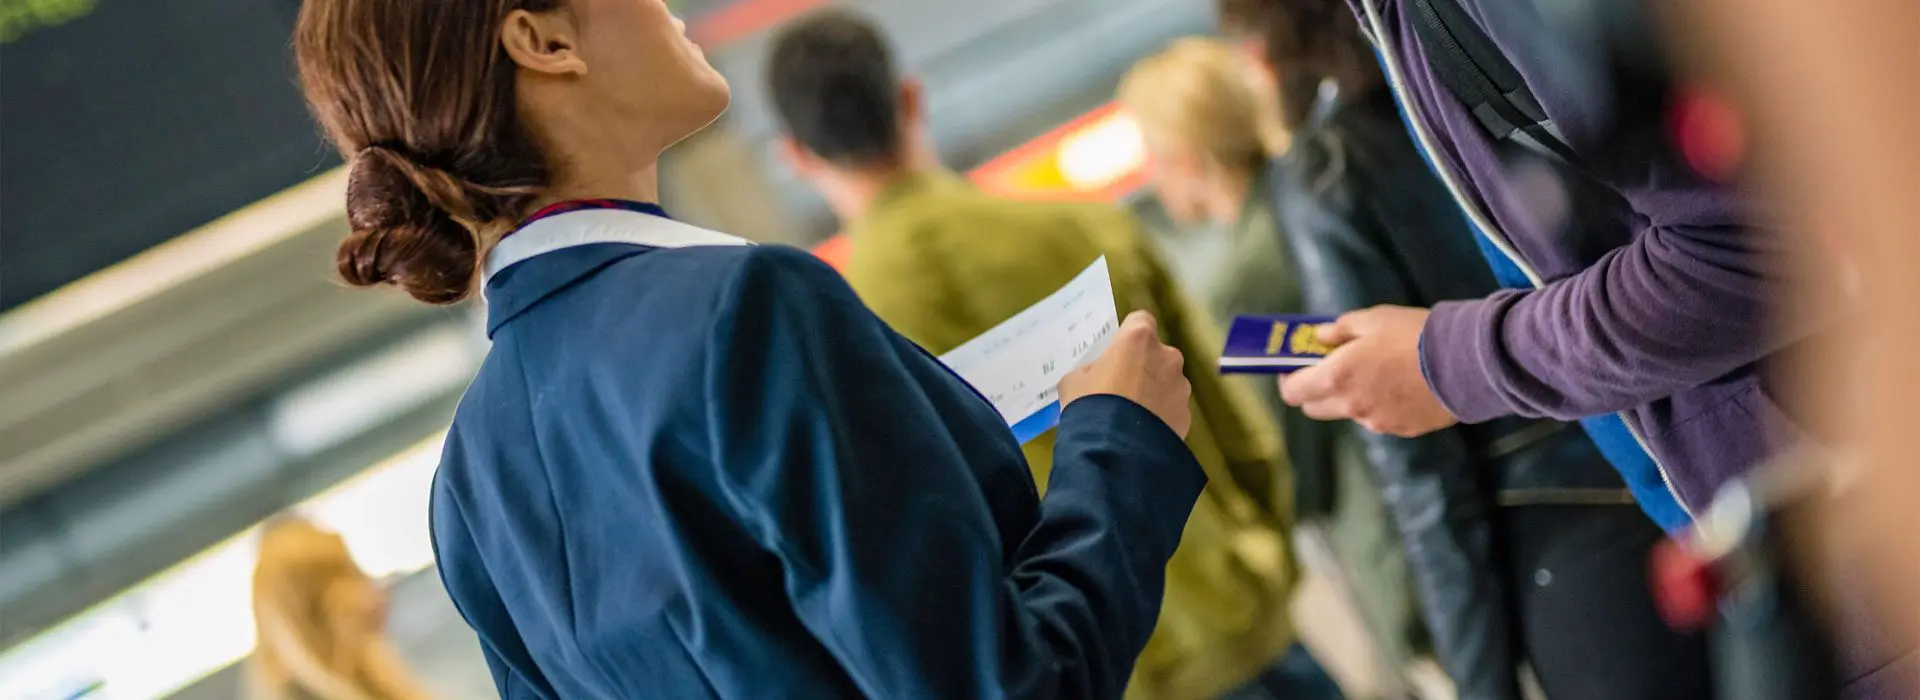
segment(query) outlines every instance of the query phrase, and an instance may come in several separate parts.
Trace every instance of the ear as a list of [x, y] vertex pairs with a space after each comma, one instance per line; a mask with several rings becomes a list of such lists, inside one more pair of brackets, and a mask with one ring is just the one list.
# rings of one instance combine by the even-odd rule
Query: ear
[[897, 96], [897, 109], [900, 117], [899, 122], [903, 131], [910, 129], [920, 124], [925, 115], [924, 92], [924, 84], [918, 78], [909, 76], [900, 80]]
[[780, 161], [786, 165], [796, 174], [805, 179], [810, 179], [823, 165], [820, 159], [789, 135], [781, 134], [775, 141], [775, 151]]
[[587, 65], [579, 50], [578, 33], [573, 26], [569, 15], [563, 12], [536, 13], [521, 9], [510, 12], [503, 23], [500, 35], [501, 44], [513, 61], [522, 68], [543, 74], [581, 76], [587, 73]]

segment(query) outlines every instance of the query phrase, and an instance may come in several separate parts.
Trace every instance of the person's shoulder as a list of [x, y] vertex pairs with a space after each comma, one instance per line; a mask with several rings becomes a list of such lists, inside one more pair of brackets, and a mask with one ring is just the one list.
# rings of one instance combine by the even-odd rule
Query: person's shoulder
[[[517, 415], [533, 400], [556, 401], [572, 395], [623, 395], [627, 401], [678, 401], [687, 379], [697, 375], [715, 344], [716, 334], [732, 333], [743, 327], [813, 318], [827, 307], [857, 303], [833, 269], [808, 252], [782, 245], [728, 244], [655, 249], [613, 261], [573, 288], [557, 293], [540, 314], [531, 314], [495, 332], [493, 346], [455, 420], [460, 428], [516, 426], [541, 420], [540, 416]], [[491, 440], [489, 429], [471, 433], [470, 439]]]
[[928, 274], [932, 265], [965, 265], [978, 251], [994, 249], [1027, 238], [1042, 215], [1031, 203], [999, 198], [967, 187], [950, 187], [938, 191], [920, 193], [909, 201], [893, 203], [871, 214], [858, 228], [845, 275], [859, 288], [875, 282], [893, 283]]
[[[1089, 259], [1098, 252], [1135, 246], [1131, 239], [1140, 233], [1125, 208], [1106, 203], [1021, 200], [969, 189], [918, 198], [910, 211], [891, 213], [883, 219], [887, 228], [864, 230], [849, 261], [847, 276], [863, 293], [897, 284], [925, 284], [940, 277], [955, 279], [988, 277], [1031, 268], [1037, 260], [1052, 261]], [[1026, 262], [1015, 263], [1009, 251], [1021, 251]]]
[[742, 246], [729, 262], [734, 276], [729, 278], [736, 284], [750, 282], [795, 287], [840, 287], [845, 286], [836, 270], [811, 252], [793, 246], [778, 244]]
[[1132, 210], [1118, 203], [1078, 201], [1036, 203], [1059, 225], [1077, 230], [1082, 238], [1096, 250], [1109, 255], [1137, 255], [1142, 249], [1154, 245], [1146, 234], [1146, 228]]
[[1077, 201], [1065, 201], [1061, 202], [1035, 202], [1034, 205], [1047, 207], [1063, 215], [1072, 216], [1081, 220], [1104, 224], [1131, 224], [1134, 218], [1133, 213], [1122, 204], [1107, 202]]
[[[1131, 238], [1140, 232], [1136, 219], [1130, 210], [1119, 204], [1106, 202], [1039, 200], [1018, 199], [981, 193], [970, 203], [976, 215], [961, 218], [971, 223], [961, 231], [971, 234], [989, 227], [1003, 237], [1044, 248], [1072, 242], [1071, 249], [1090, 243], [1097, 248], [1106, 248], [1118, 243], [1131, 243]], [[1045, 240], [1051, 245], [1039, 245]]]
[[1132, 218], [1131, 212], [1119, 204], [1107, 202], [1079, 201], [1031, 200], [1006, 198], [996, 198], [1010, 215], [1043, 221], [1054, 221], [1083, 226], [1093, 225], [1106, 226], [1128, 224]]
[[950, 237], [972, 231], [980, 231], [983, 224], [1020, 216], [1022, 212], [1021, 203], [999, 199], [966, 186], [952, 186], [937, 191], [920, 193], [910, 200], [887, 206], [872, 218], [871, 227], [881, 234], [869, 237], [872, 243], [917, 248], [940, 244]]
[[810, 252], [792, 246], [770, 244], [743, 247], [728, 258], [725, 271], [715, 269], [713, 278], [719, 283], [722, 302], [718, 311], [723, 314], [776, 307], [801, 308], [823, 304], [831, 305], [860, 304], [846, 280], [838, 271]]
[[[897, 225], [910, 230], [914, 237], [922, 240], [940, 236], [963, 235], [974, 238], [997, 231], [1005, 231], [1008, 224], [1018, 228], [1023, 225], [1077, 223], [1123, 211], [1118, 207], [1108, 203], [1041, 200], [1013, 198], [968, 187], [949, 190], [937, 196], [924, 196], [915, 201], [913, 208], [898, 217]], [[995, 226], [999, 228], [983, 230], [983, 226]]]

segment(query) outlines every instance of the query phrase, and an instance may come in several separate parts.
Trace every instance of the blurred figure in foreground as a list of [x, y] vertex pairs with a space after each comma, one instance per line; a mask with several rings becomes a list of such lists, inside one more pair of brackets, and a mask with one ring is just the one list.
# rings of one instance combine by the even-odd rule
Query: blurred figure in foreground
[[262, 533], [258, 560], [253, 577], [253, 604], [258, 644], [251, 660], [251, 696], [260, 700], [424, 700], [428, 696], [416, 683], [383, 632], [386, 618], [384, 590], [357, 567], [340, 536], [299, 518], [290, 517], [270, 522]]
[[[1509, 418], [1401, 439], [1344, 422], [1332, 456], [1362, 461], [1382, 487], [1413, 569], [1438, 657], [1467, 700], [1519, 700], [1519, 662], [1530, 660], [1550, 698], [1705, 698], [1705, 641], [1666, 629], [1647, 590], [1646, 550], [1663, 535], [1633, 506], [1632, 496], [1587, 438], [1570, 424]], [[1291, 301], [1279, 307], [1226, 311], [1333, 315], [1377, 304], [1427, 304], [1489, 294], [1496, 288], [1442, 185], [1425, 169], [1379, 80], [1364, 84], [1365, 65], [1319, 75], [1322, 81], [1347, 76], [1337, 101], [1295, 134], [1286, 157], [1271, 163], [1249, 145], [1230, 152], [1196, 150], [1206, 134], [1235, 123], [1221, 113], [1238, 109], [1249, 125], [1273, 95], [1256, 95], [1254, 73], [1223, 43], [1190, 39], [1140, 63], [1121, 84], [1121, 101], [1137, 118], [1157, 164], [1201, 163], [1158, 175], [1163, 196], [1233, 203], [1199, 208], [1169, 204], [1169, 211], [1239, 212], [1239, 227], [1257, 226], [1284, 243], [1265, 283], [1291, 291]], [[1326, 12], [1327, 25], [1317, 26], [1312, 12], [1268, 17], [1321, 40], [1317, 46], [1359, 39], [1348, 17]], [[1168, 179], [1193, 181], [1186, 192]], [[1358, 45], [1346, 56], [1366, 56]]]
[[1920, 5], [1906, 0], [1866, 0], [1834, 6], [1778, 0], [1713, 0], [1682, 5], [1663, 39], [1709, 50], [1677, 52], [1683, 73], [1729, 101], [1739, 116], [1730, 122], [1744, 137], [1736, 165], [1743, 181], [1760, 187], [1798, 246], [1779, 259], [1794, 266], [1791, 315], [1777, 316], [1789, 327], [1815, 322], [1837, 326], [1818, 336], [1819, 349], [1789, 368], [1796, 404], [1826, 444], [1785, 458], [1758, 479], [1817, 474], [1824, 483], [1799, 495], [1783, 534], [1797, 545], [1795, 578], [1820, 584], [1842, 662], [1859, 678], [1844, 687], [1845, 698], [1920, 698], [1920, 537], [1920, 471], [1913, 468], [1914, 389], [1920, 385], [1920, 313], [1920, 276], [1912, 273], [1920, 252], [1920, 199], [1912, 196], [1920, 168], [1920, 85], [1912, 77], [1920, 72]]
[[[985, 195], [942, 166], [926, 134], [920, 84], [896, 76], [893, 56], [876, 28], [858, 15], [832, 10], [797, 21], [776, 40], [767, 66], [771, 92], [785, 132], [783, 153], [795, 170], [821, 192], [846, 224], [851, 248], [845, 275], [863, 301], [896, 330], [935, 354], [953, 349], [1057, 289], [1104, 254], [1121, 310], [1152, 310], [1168, 343], [1184, 352], [1195, 405], [1188, 443], [1211, 479], [1170, 562], [1162, 615], [1129, 683], [1128, 698], [1213, 698], [1238, 690], [1256, 698], [1268, 690], [1289, 698], [1338, 698], [1338, 691], [1302, 647], [1294, 645], [1288, 607], [1294, 572], [1272, 490], [1282, 471], [1279, 444], [1245, 393], [1223, 383], [1213, 362], [1219, 351], [1212, 329], [1180, 296], [1134, 220], [1116, 206], [1002, 201]], [[1037, 483], [1047, 485], [1055, 435], [1047, 433], [1024, 446]]]

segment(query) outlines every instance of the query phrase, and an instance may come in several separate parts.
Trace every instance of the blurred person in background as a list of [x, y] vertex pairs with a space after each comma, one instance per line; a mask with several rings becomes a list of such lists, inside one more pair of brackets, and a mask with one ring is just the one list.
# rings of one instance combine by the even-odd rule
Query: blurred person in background
[[386, 597], [381, 587], [358, 567], [340, 536], [296, 517], [283, 517], [264, 526], [252, 582], [254, 615], [258, 642], [250, 661], [250, 696], [259, 700], [423, 700], [427, 698], [385, 635]]
[[[1382, 487], [1410, 560], [1437, 655], [1466, 700], [1519, 700], [1518, 664], [1529, 660], [1552, 698], [1706, 698], [1705, 639], [1668, 631], [1647, 590], [1646, 550], [1663, 536], [1636, 508], [1624, 484], [1581, 432], [1569, 424], [1508, 418], [1402, 439], [1346, 423], [1335, 456], [1362, 461]], [[1273, 76], [1311, 70], [1322, 80], [1346, 79], [1337, 102], [1294, 134], [1284, 159], [1261, 160], [1248, 127], [1275, 99], [1243, 59], [1223, 43], [1188, 38], [1137, 65], [1121, 84], [1121, 101], [1139, 121], [1156, 166], [1198, 163], [1155, 175], [1165, 198], [1188, 196], [1240, 206], [1169, 206], [1170, 210], [1236, 211], [1284, 242], [1285, 274], [1267, 281], [1290, 290], [1290, 305], [1256, 312], [1331, 315], [1382, 303], [1423, 304], [1485, 295], [1496, 287], [1442, 185], [1426, 170], [1380, 82], [1356, 83], [1365, 66], [1325, 70], [1342, 56], [1365, 57], [1363, 49], [1308, 57], [1302, 70], [1273, 63]], [[1293, 32], [1319, 36], [1318, 51], [1342, 37], [1358, 44], [1350, 16], [1291, 5], [1264, 18]], [[1237, 151], [1196, 147], [1211, 143], [1243, 144]], [[1184, 195], [1169, 179], [1194, 182]], [[1221, 130], [1238, 131], [1238, 139], [1220, 139]]]
[[485, 289], [491, 350], [455, 414], [432, 489], [431, 524], [439, 576], [473, 629], [502, 698], [1117, 697], [1158, 616], [1168, 560], [1207, 477], [1182, 440], [1190, 415], [1180, 353], [1159, 343], [1150, 314], [1129, 315], [1102, 356], [1060, 382], [1061, 414], [1048, 493], [1038, 498], [1026, 462], [997, 411], [947, 369], [877, 320], [832, 269], [802, 250], [758, 245], [672, 220], [657, 203], [659, 154], [715, 120], [731, 99], [728, 86], [660, 0], [305, 0], [293, 39], [302, 87], [319, 122], [350, 163], [345, 205], [351, 232], [337, 250], [337, 267], [351, 285], [395, 285], [420, 301], [449, 305]]
[[[1754, 479], [1761, 483], [1791, 474], [1798, 486], [1819, 485], [1778, 500], [1786, 516], [1773, 537], [1792, 540], [1795, 583], [1817, 583], [1836, 628], [1841, 659], [1852, 671], [1843, 698], [1920, 698], [1920, 537], [1920, 471], [1913, 468], [1914, 389], [1920, 385], [1920, 313], [1920, 276], [1912, 273], [1920, 252], [1920, 199], [1912, 196], [1920, 172], [1920, 81], [1920, 51], [1920, 6], [1906, 0], [1871, 0], [1832, 6], [1776, 0], [1712, 0], [1682, 5], [1682, 12], [1660, 15], [1663, 40], [1686, 46], [1677, 72], [1731, 108], [1732, 119], [1715, 125], [1741, 135], [1732, 164], [1743, 182], [1759, 188], [1796, 246], [1783, 261], [1793, 266], [1795, 287], [1782, 301], [1791, 305], [1776, 323], [1836, 325], [1817, 336], [1818, 350], [1796, 357], [1788, 375], [1797, 416], [1813, 424], [1824, 444], [1788, 455]], [[1752, 629], [1752, 621], [1740, 619], [1737, 629]], [[1803, 666], [1805, 658], [1772, 667]]]
[[[1149, 178], [1157, 199], [1182, 232], [1162, 245], [1181, 245], [1180, 236], [1194, 237], [1220, 231], [1227, 237], [1226, 251], [1212, 268], [1195, 270], [1185, 285], [1195, 292], [1222, 333], [1237, 314], [1300, 313], [1305, 306], [1303, 289], [1271, 203], [1278, 160], [1290, 138], [1271, 90], [1218, 43], [1186, 38], [1161, 54], [1138, 63], [1121, 84], [1118, 97], [1123, 110], [1140, 125], [1150, 157]], [[1328, 572], [1352, 601], [1386, 673], [1398, 675], [1413, 664], [1427, 641], [1405, 557], [1379, 489], [1374, 486], [1362, 447], [1342, 425], [1311, 420], [1282, 402], [1276, 383], [1266, 376], [1239, 376], [1224, 378], [1250, 387], [1266, 406], [1269, 420], [1281, 425], [1292, 478], [1293, 509], [1309, 548], [1320, 547], [1337, 563], [1338, 571]]]
[[[1010, 201], [987, 196], [942, 166], [928, 136], [921, 85], [898, 74], [893, 56], [878, 28], [857, 14], [834, 9], [804, 17], [778, 34], [769, 55], [766, 76], [783, 132], [783, 152], [792, 168], [820, 191], [845, 224], [851, 247], [844, 275], [863, 301], [897, 331], [936, 354], [951, 350], [1048, 295], [1104, 254], [1120, 307], [1153, 311], [1169, 344], [1183, 351], [1194, 401], [1188, 444], [1211, 479], [1168, 566], [1166, 598], [1158, 624], [1128, 685], [1127, 698], [1332, 698], [1339, 691], [1294, 637], [1287, 608], [1295, 576], [1284, 533], [1285, 511], [1274, 508], [1274, 480], [1284, 478], [1280, 448], [1270, 426], [1258, 419], [1253, 397], [1223, 382], [1217, 372], [1218, 340], [1206, 320], [1177, 291], [1135, 220], [1118, 206]], [[1057, 437], [1049, 432], [1024, 446], [1037, 484], [1047, 485], [1050, 470], [1068, 468], [1051, 459]]]

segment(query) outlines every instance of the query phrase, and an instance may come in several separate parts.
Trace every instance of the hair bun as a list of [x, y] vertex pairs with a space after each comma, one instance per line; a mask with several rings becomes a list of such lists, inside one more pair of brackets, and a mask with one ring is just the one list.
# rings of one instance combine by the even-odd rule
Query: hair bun
[[339, 246], [335, 260], [342, 279], [355, 286], [394, 284], [421, 301], [434, 304], [451, 304], [465, 298], [471, 291], [478, 263], [478, 246], [473, 227], [479, 225], [465, 187], [449, 173], [426, 166], [397, 147], [374, 144], [355, 153], [349, 169], [346, 197], [347, 218], [352, 232]]

